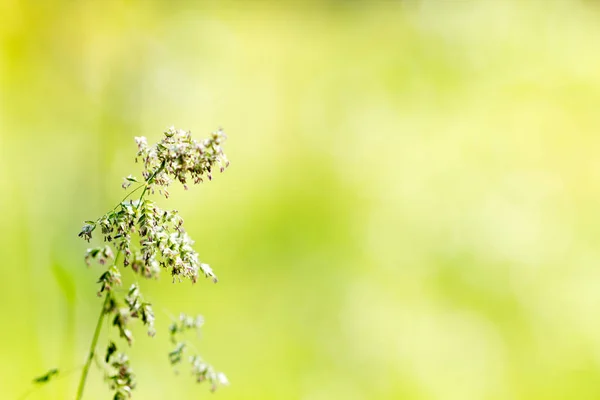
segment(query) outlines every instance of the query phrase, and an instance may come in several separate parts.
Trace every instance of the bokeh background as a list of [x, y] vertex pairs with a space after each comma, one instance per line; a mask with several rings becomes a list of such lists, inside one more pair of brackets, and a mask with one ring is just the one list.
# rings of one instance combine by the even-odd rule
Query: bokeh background
[[[135, 399], [459, 399], [598, 399], [600, 395], [600, 10], [594, 1], [523, 0], [451, 0], [279, 2], [108, 1], [0, 1], [0, 6], [0, 311], [0, 387], [2, 399], [18, 399], [32, 388], [31, 380], [53, 367], [61, 368], [60, 379], [28, 394], [27, 399], [72, 399], [102, 300], [95, 296], [100, 267], [85, 267], [82, 257], [88, 244], [76, 237], [84, 220], [97, 218], [122, 198], [121, 177], [138, 173], [133, 137], [143, 135], [154, 141], [168, 125], [191, 130], [199, 138], [222, 126], [230, 137], [225, 147], [233, 165], [215, 180], [186, 192], [175, 190], [163, 206], [179, 209], [203, 261], [212, 264], [221, 282], [172, 285], [170, 279], [142, 283], [145, 294], [156, 304], [159, 334], [152, 340], [139, 331], [130, 355], [139, 381]], [[205, 359], [228, 375], [232, 385], [211, 395], [206, 385], [195, 385], [184, 369], [176, 376], [167, 363], [169, 314], [201, 313], [207, 321], [197, 345]], [[101, 374], [92, 368], [85, 399], [109, 399]], [[103, 328], [102, 339], [116, 331]]]

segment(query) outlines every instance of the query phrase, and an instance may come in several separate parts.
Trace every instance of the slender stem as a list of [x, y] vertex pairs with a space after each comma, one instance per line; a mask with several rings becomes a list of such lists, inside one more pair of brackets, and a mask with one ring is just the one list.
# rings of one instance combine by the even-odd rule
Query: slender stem
[[91, 343], [87, 360], [84, 366], [80, 380], [78, 389], [76, 397], [76, 400], [81, 400], [83, 396], [83, 393], [89, 369], [92, 361], [94, 357], [95, 353], [96, 346], [99, 338], [101, 329], [106, 312], [106, 308], [110, 298], [110, 293], [109, 290], [106, 294], [105, 298], [100, 315], [97, 322], [93, 338]]
[[111, 212], [115, 210], [130, 196], [137, 191], [143, 187], [147, 187], [147, 185], [145, 183], [140, 185], [133, 190], [128, 193], [111, 211]]
[[160, 173], [164, 168], [166, 163], [167, 162], [163, 160], [163, 161], [159, 167], [147, 180], [141, 195], [138, 201], [138, 208], [143, 198], [147, 191], [148, 187], [152, 182], [158, 173]]
[[115, 205], [115, 209], [122, 203], [131, 195], [141, 188], [144, 187], [144, 184], [141, 184], [133, 190], [128, 193], [121, 201], [116, 207]]

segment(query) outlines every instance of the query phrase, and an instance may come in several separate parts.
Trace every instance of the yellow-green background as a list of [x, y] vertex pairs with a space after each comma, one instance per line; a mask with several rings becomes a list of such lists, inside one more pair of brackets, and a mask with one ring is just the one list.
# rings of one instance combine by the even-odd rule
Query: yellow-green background
[[[56, 366], [63, 371], [60, 379], [31, 394], [27, 399], [72, 399], [101, 302], [95, 295], [100, 267], [86, 268], [81, 257], [88, 245], [76, 237], [83, 221], [100, 216], [122, 198], [121, 177], [138, 173], [133, 137], [143, 135], [154, 141], [168, 125], [191, 130], [199, 138], [222, 126], [230, 137], [226, 147], [232, 167], [213, 181], [157, 201], [180, 212], [202, 258], [216, 270], [221, 282], [172, 285], [166, 274], [160, 282], [142, 282], [145, 294], [156, 304], [159, 334], [151, 340], [139, 329], [131, 355], [138, 378], [135, 399], [476, 399], [600, 399], [600, 11], [593, 1], [425, 0], [370, 2], [17, 1], [1, 0], [0, 5], [0, 398], [16, 399], [31, 388], [31, 379]], [[183, 368], [176, 377], [166, 362], [168, 313], [203, 313], [207, 322], [198, 346], [206, 359], [227, 373], [232, 385], [211, 396], [206, 385], [196, 386]], [[109, 399], [101, 374], [93, 368], [85, 399]]]

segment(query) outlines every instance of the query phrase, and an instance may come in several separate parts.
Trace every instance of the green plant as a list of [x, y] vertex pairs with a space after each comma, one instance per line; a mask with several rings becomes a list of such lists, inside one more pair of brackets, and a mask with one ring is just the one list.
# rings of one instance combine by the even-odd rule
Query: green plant
[[[188, 190], [187, 182], [200, 183], [206, 178], [210, 180], [215, 169], [222, 171], [230, 164], [221, 147], [226, 137], [220, 129], [208, 138], [200, 141], [193, 140], [191, 133], [171, 127], [165, 132], [162, 140], [153, 146], [149, 146], [145, 137], [135, 137], [138, 148], [136, 162], [140, 160], [144, 166], [141, 180], [131, 175], [126, 178], [122, 186], [127, 190], [136, 185], [112, 210], [95, 220], [87, 221], [78, 235], [89, 242], [98, 229], [106, 244], [86, 250], [85, 259], [88, 266], [94, 261], [107, 268], [99, 277], [99, 288], [98, 295], [104, 298], [78, 388], [76, 400], [82, 399], [90, 367], [94, 360], [104, 371], [106, 380], [114, 394], [113, 400], [128, 399], [137, 384], [127, 356], [113, 340], [108, 341], [103, 357], [98, 356], [97, 348], [101, 329], [105, 319], [117, 328], [118, 334], [130, 347], [135, 339], [129, 325], [136, 319], [147, 327], [148, 336], [155, 336], [154, 322], [155, 318], [152, 305], [145, 300], [138, 285], [134, 284], [126, 291], [120, 291], [122, 270], [130, 268], [132, 272], [142, 278], [155, 279], [163, 272], [169, 272], [174, 282], [189, 280], [194, 284], [201, 274], [217, 283], [217, 278], [208, 264], [202, 263], [192, 246], [193, 242], [184, 229], [184, 221], [176, 210], [163, 210], [147, 196], [157, 192], [169, 198], [168, 186], [177, 180]], [[199, 328], [203, 321], [201, 317], [194, 318], [181, 314], [179, 320], [172, 323], [169, 329], [174, 348], [168, 355], [172, 366], [185, 362], [186, 351], [194, 347], [182, 339], [186, 331]], [[197, 354], [187, 355], [191, 372], [198, 382], [208, 381], [214, 391], [218, 385], [229, 383], [224, 374], [216, 371]], [[47, 381], [59, 371], [53, 371], [37, 379], [40, 383]], [[131, 195], [140, 191], [140, 196], [134, 200]]]

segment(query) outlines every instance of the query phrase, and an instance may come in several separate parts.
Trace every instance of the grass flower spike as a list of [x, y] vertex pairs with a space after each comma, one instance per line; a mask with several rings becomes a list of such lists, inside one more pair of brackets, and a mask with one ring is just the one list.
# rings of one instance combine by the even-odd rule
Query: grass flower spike
[[[230, 165], [222, 147], [226, 137], [222, 130], [215, 131], [206, 139], [198, 141], [193, 139], [190, 132], [171, 127], [165, 131], [161, 141], [150, 147], [145, 137], [135, 137], [138, 150], [135, 160], [143, 163], [142, 180], [130, 175], [125, 178], [122, 187], [127, 190], [136, 185], [112, 210], [95, 220], [86, 221], [79, 236], [90, 243], [96, 231], [103, 237], [104, 245], [87, 249], [84, 259], [88, 266], [94, 261], [106, 269], [100, 274], [98, 295], [105, 297], [88, 356], [82, 374], [76, 399], [82, 399], [88, 372], [93, 358], [103, 365], [106, 380], [114, 394], [113, 400], [129, 399], [136, 386], [136, 380], [127, 355], [119, 349], [115, 341], [111, 340], [107, 344], [105, 356], [98, 359], [96, 352], [100, 329], [104, 320], [108, 318], [129, 347], [135, 342], [129, 325], [136, 319], [147, 327], [149, 336], [155, 336], [154, 322], [155, 318], [151, 303], [145, 301], [138, 284], [134, 284], [123, 294], [115, 289], [122, 285], [121, 277], [124, 269], [130, 268], [135, 275], [148, 279], [157, 279], [161, 273], [168, 273], [174, 282], [190, 281], [194, 284], [201, 275], [217, 283], [217, 278], [210, 266], [200, 261], [199, 256], [193, 247], [194, 242], [185, 231], [183, 219], [176, 210], [164, 210], [147, 197], [157, 191], [168, 199], [168, 187], [178, 180], [187, 191], [189, 182], [196, 184], [212, 179], [215, 170], [222, 172]], [[194, 346], [178, 337], [187, 330], [199, 327], [204, 319], [200, 317], [190, 319], [182, 314], [180, 321], [171, 325], [170, 334], [176, 349], [167, 354], [172, 365], [179, 364], [184, 358], [184, 352], [189, 359], [190, 371], [198, 382], [209, 381], [213, 391], [220, 385], [229, 384], [223, 373], [217, 372], [196, 353], [187, 354]], [[135, 198], [134, 193], [141, 191], [140, 197]]]

